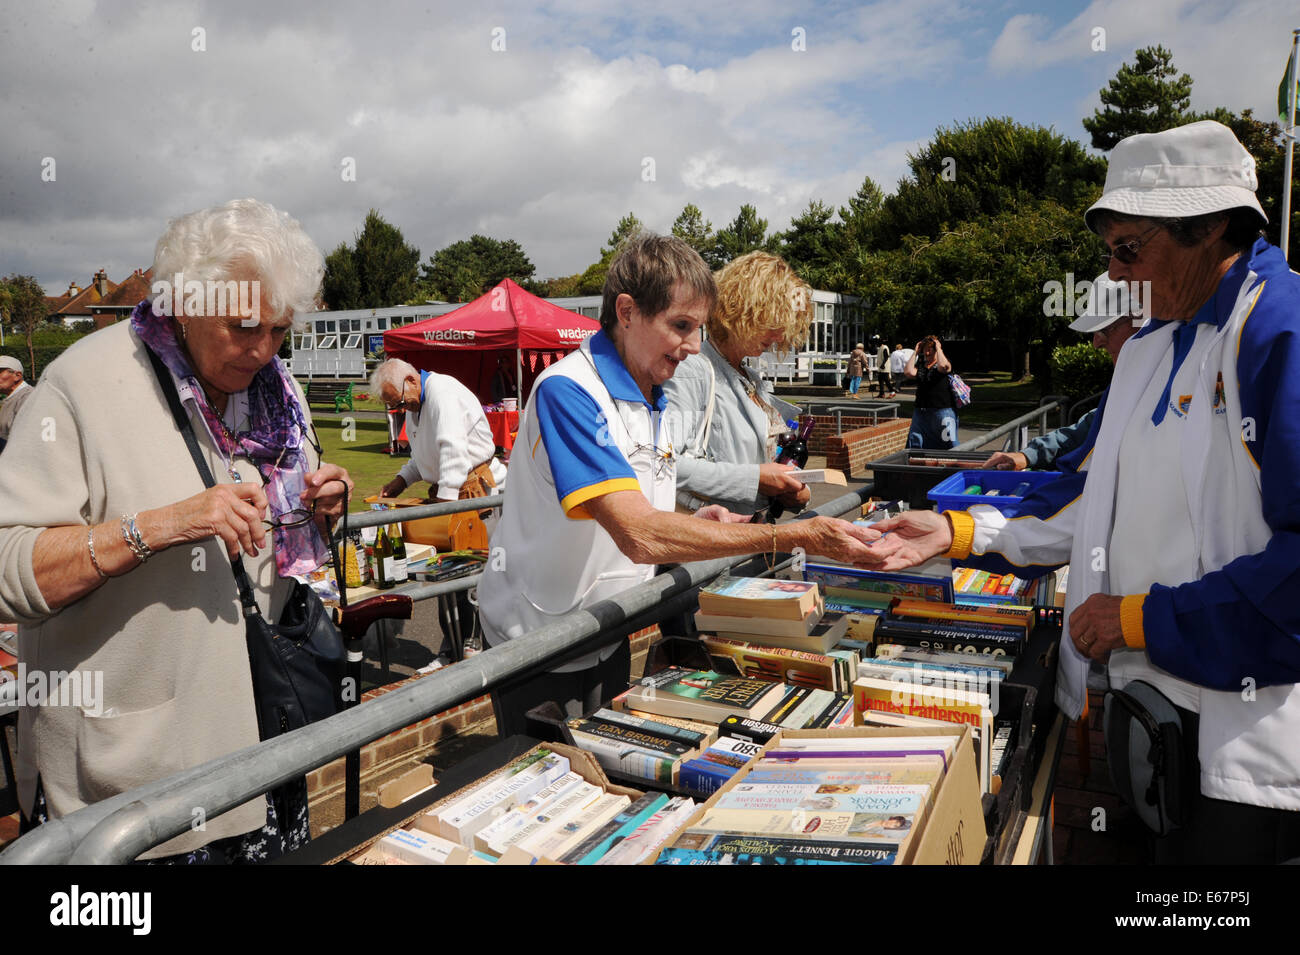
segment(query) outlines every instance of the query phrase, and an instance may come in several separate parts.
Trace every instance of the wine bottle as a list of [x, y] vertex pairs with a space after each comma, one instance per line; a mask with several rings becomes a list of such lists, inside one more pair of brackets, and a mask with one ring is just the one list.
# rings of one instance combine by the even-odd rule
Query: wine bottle
[[390, 589], [396, 584], [390, 575], [392, 568], [392, 544], [385, 527], [381, 526], [378, 529], [374, 548], [375, 560], [375, 586], [381, 590]]
[[394, 523], [388, 527], [388, 533], [392, 554], [390, 561], [391, 571], [388, 575], [393, 584], [406, 582], [409, 577], [406, 558], [406, 551], [401, 531], [401, 523]]
[[788, 443], [783, 443], [782, 452], [776, 463], [789, 464], [794, 464], [801, 469], [805, 467], [809, 456], [808, 442], [810, 438], [816, 421], [812, 415], [802, 415], [799, 419], [799, 428], [792, 441]]

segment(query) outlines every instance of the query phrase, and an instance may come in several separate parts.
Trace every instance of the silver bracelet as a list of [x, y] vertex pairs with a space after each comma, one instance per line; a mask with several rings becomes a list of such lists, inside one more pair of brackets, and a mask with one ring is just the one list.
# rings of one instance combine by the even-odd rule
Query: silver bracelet
[[144, 541], [136, 525], [136, 515], [122, 515], [121, 520], [122, 535], [125, 542], [139, 562], [143, 564], [154, 554]]
[[95, 551], [93, 538], [94, 528], [92, 524], [88, 529], [87, 541], [91, 563], [100, 578], [107, 578], [108, 576], [101, 567], [97, 559]]

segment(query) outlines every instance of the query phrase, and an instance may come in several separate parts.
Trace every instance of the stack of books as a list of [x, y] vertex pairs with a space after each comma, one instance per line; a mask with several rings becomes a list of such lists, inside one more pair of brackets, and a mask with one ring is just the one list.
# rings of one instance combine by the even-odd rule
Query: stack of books
[[[362, 859], [363, 864], [531, 864], [542, 861], [582, 864], [634, 864], [644, 860], [673, 838], [698, 807], [691, 798], [614, 789], [590, 764], [572, 763], [557, 747], [543, 746], [436, 805], [408, 827], [385, 835]], [[588, 757], [571, 749], [575, 761]]]
[[907, 858], [910, 845], [922, 831], [940, 785], [955, 754], [957, 736], [783, 738], [752, 762], [746, 774], [707, 804], [702, 814], [656, 859], [656, 864], [893, 864]]

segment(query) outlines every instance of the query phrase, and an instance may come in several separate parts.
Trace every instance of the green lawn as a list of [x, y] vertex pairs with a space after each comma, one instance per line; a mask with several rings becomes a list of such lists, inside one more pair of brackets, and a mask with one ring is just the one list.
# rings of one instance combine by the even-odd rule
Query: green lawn
[[[347, 469], [355, 484], [354, 497], [349, 510], [365, 510], [360, 502], [365, 496], [378, 493], [379, 489], [392, 479], [409, 458], [405, 455], [390, 457], [384, 450], [388, 444], [387, 423], [381, 419], [314, 413], [313, 417], [326, 461], [338, 464]], [[343, 422], [350, 419], [353, 426], [345, 432]], [[421, 493], [426, 493], [427, 485], [417, 485]]]
[[1036, 407], [1039, 399], [1039, 385], [1032, 379], [1012, 382], [1010, 372], [993, 372], [965, 377], [972, 390], [972, 404], [958, 412], [962, 424], [967, 426], [993, 428]]

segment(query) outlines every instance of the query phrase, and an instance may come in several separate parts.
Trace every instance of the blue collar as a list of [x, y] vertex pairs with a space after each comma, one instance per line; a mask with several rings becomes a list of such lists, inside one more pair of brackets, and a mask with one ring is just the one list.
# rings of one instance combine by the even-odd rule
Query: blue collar
[[647, 401], [627, 369], [612, 340], [601, 330], [588, 339], [590, 351], [597, 373], [613, 399], [643, 404], [655, 411], [663, 412], [667, 406], [667, 401], [660, 385], [651, 386], [652, 403]]
[[433, 373], [426, 371], [419, 371], [420, 381], [420, 399], [422, 404], [426, 397], [426, 390], [427, 382]]

